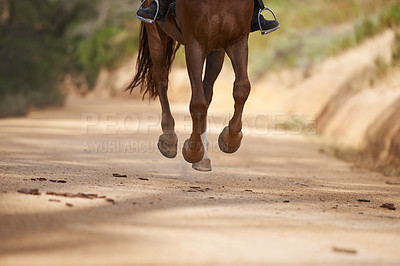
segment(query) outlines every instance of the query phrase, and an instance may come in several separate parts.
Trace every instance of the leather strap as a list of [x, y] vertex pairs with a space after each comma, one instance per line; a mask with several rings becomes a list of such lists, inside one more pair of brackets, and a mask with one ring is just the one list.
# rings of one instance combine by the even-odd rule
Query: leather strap
[[178, 24], [176, 19], [175, 6], [175, 1], [169, 1], [170, 3], [167, 11], [165, 15], [161, 24], [161, 28], [163, 26], [166, 21], [169, 14], [171, 11], [171, 14], [174, 20], [174, 22], [180, 34], [182, 35], [182, 32]]
[[265, 6], [262, 0], [255, 0], [255, 6], [257, 6], [261, 9], [264, 9], [265, 7]]

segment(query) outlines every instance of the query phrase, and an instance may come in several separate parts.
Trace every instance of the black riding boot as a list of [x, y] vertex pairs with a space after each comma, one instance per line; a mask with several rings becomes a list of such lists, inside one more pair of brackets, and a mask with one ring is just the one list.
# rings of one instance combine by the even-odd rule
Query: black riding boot
[[264, 32], [269, 33], [278, 29], [279, 29], [279, 22], [278, 22], [274, 20], [269, 20], [265, 19], [261, 14], [260, 18], [261, 28], [260, 30], [260, 27], [258, 19], [258, 15], [261, 8], [263, 8], [263, 6], [260, 7], [258, 4], [256, 4], [253, 12], [253, 16], [251, 24], [251, 32], [262, 30]]
[[[155, 1], [154, 1], [150, 3], [150, 4], [147, 8], [143, 8], [138, 10], [137, 13], [138, 16], [143, 18], [153, 20], [155, 17], [157, 10], [157, 5]], [[169, 1], [167, 0], [159, 0], [159, 4], [160, 6], [158, 15], [156, 19], [158, 19], [163, 18], [167, 11], [169, 6]]]

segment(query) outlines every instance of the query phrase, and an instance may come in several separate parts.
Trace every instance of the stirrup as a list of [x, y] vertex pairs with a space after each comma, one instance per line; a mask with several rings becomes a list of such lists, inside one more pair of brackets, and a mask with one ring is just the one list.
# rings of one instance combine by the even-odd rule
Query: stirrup
[[[136, 13], [136, 18], [137, 18], [147, 23], [153, 24], [157, 19], [159, 13], [160, 7], [159, 0], [154, 0], [155, 3], [156, 1], [157, 6], [157, 10], [154, 18], [153, 19], [149, 19], [142, 17], [137, 14]], [[147, 1], [145, 0], [143, 0], [138, 10], [142, 9], [143, 4]]]
[[270, 33], [279, 29], [280, 28], [279, 24], [277, 27], [264, 31], [262, 28], [261, 21], [261, 16], [262, 12], [266, 11], [267, 9], [273, 16], [275, 21], [278, 22], [276, 16], [273, 11], [269, 8], [268, 7], [264, 7], [264, 8], [259, 10], [258, 17], [258, 22], [260, 30], [262, 35], [265, 35]]

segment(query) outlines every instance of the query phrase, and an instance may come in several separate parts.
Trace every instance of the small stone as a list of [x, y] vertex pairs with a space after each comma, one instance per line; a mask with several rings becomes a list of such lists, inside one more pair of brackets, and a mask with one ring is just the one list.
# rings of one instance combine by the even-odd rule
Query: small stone
[[19, 193], [33, 195], [41, 195], [41, 194], [38, 189], [21, 189], [17, 191]]
[[395, 182], [387, 181], [386, 184], [391, 185], [400, 185], [400, 182]]
[[62, 202], [60, 200], [54, 199], [50, 199], [47, 201], [52, 202]]
[[396, 208], [394, 204], [392, 203], [387, 203], [383, 204], [379, 207], [384, 208], [391, 210], [396, 210]]
[[370, 200], [366, 199], [359, 199], [356, 201], [361, 202], [372, 202]]
[[107, 203], [108, 202], [114, 204], [115, 204], [115, 200], [113, 199], [105, 199]]
[[69, 203], [66, 203], [66, 206], [71, 207], [75, 206], [74, 205]]
[[117, 173], [115, 173], [114, 172], [113, 177], [126, 178], [127, 178], [127, 175], [123, 174], [122, 175]]
[[335, 253], [336, 252], [351, 254], [357, 254], [358, 251], [357, 250], [344, 248], [333, 247], [332, 249]]

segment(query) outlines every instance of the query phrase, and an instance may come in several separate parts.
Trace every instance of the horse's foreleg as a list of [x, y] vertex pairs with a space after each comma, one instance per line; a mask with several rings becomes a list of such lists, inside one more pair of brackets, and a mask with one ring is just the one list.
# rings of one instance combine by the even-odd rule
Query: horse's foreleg
[[192, 89], [192, 95], [190, 105], [190, 111], [192, 119], [192, 133], [190, 138], [185, 143], [182, 150], [183, 155], [186, 161], [190, 163], [198, 163], [203, 157], [204, 153], [204, 149], [201, 138], [201, 134], [203, 133], [203, 123], [206, 118], [208, 105], [203, 88], [202, 76], [202, 72], [205, 58], [204, 51], [197, 42], [186, 44], [185, 49], [187, 67]]
[[233, 91], [233, 95], [235, 102], [235, 109], [234, 114], [227, 127], [223, 131], [220, 135], [218, 140], [220, 149], [224, 152], [229, 153], [234, 153], [239, 149], [243, 135], [241, 131], [242, 127], [242, 115], [245, 103], [250, 93], [251, 85], [248, 76], [247, 66], [248, 64], [248, 37], [243, 37], [240, 41], [227, 48], [226, 51], [232, 62], [235, 74], [235, 79]]
[[[225, 55], [225, 50], [216, 50], [211, 52], [207, 57], [205, 75], [203, 82], [203, 87], [205, 98], [207, 102], [207, 106], [209, 106], [212, 100], [214, 84], [218, 76], [222, 69], [223, 64]], [[207, 119], [202, 120], [202, 130], [201, 139], [203, 144], [204, 150], [204, 155], [201, 161], [192, 165], [195, 170], [202, 171], [210, 171], [212, 170], [210, 157], [208, 153], [209, 142], [207, 134]]]
[[166, 64], [166, 52], [168, 39], [167, 35], [160, 31], [158, 31], [155, 25], [146, 25], [149, 37], [149, 50], [152, 60], [152, 78], [156, 88], [160, 102], [162, 111], [161, 125], [163, 133], [159, 138], [158, 144], [158, 148], [163, 155], [168, 158], [174, 158], [177, 154], [177, 147], [178, 139], [174, 129], [175, 125], [175, 122], [171, 112], [167, 94], [168, 86], [168, 77], [169, 73]]
[[[221, 50], [217, 50], [211, 51], [207, 57], [205, 73], [203, 84], [204, 94], [207, 102], [207, 106], [208, 108], [211, 103], [213, 94], [213, 88], [216, 80], [222, 69], [225, 55], [225, 52], [222, 48]], [[205, 120], [202, 126], [202, 132], [206, 131], [207, 124]]]

